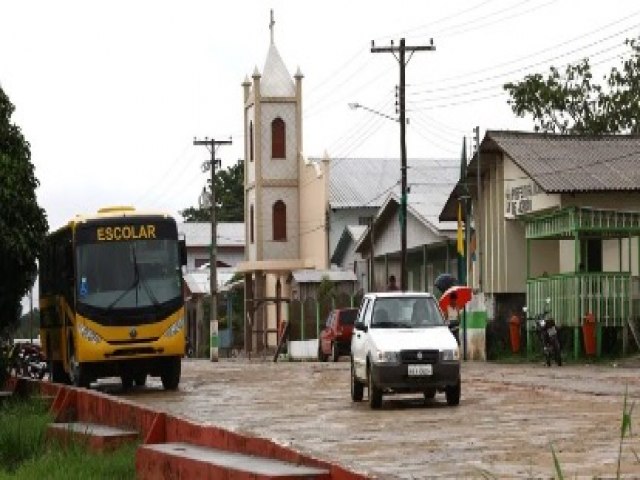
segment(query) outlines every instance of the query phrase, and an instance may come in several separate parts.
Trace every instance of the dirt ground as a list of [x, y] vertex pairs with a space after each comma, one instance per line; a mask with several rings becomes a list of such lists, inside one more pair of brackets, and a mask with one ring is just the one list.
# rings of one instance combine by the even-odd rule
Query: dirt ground
[[[627, 390], [629, 403], [640, 400], [640, 362], [630, 362], [625, 365], [573, 365], [549, 368], [535, 364], [504, 365], [483, 363], [463, 363], [462, 403], [457, 407], [447, 407], [443, 393], [427, 403], [417, 396], [385, 396], [382, 410], [371, 411], [366, 401], [355, 403], [350, 401], [348, 357], [337, 363], [305, 363], [234, 360], [184, 360], [179, 392], [164, 392], [155, 378], [150, 380], [147, 387], [127, 394], [126, 398], [201, 422], [273, 439], [303, 452], [332, 461], [377, 478], [553, 478], [554, 472], [551, 444], [557, 455], [565, 478], [612, 478], [616, 475], [624, 397]], [[621, 457], [622, 478], [640, 478], [640, 446], [640, 415], [640, 410], [632, 415], [633, 437], [624, 441]]]

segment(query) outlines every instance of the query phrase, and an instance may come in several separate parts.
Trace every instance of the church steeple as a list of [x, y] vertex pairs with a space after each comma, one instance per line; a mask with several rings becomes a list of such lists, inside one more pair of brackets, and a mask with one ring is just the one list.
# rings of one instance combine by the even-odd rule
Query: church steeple
[[296, 92], [294, 82], [281, 57], [274, 43], [274, 29], [275, 23], [273, 11], [271, 10], [270, 22], [269, 25], [271, 41], [263, 70], [262, 83], [261, 87], [263, 96], [268, 97], [294, 97]]

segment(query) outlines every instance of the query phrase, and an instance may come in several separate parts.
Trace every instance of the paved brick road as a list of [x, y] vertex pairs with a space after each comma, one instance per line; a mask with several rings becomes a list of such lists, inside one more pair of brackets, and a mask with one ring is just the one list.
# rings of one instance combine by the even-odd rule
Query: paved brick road
[[[371, 411], [366, 402], [353, 404], [349, 396], [349, 364], [345, 357], [340, 363], [273, 363], [269, 362], [184, 360], [180, 392], [163, 392], [158, 383], [152, 381], [147, 388], [130, 393], [125, 397], [204, 423], [211, 423], [233, 430], [271, 438], [307, 453], [383, 478], [481, 478], [483, 470], [501, 478], [531, 478], [552, 477], [554, 473], [550, 445], [552, 441], [566, 478], [600, 476], [615, 477], [624, 392], [627, 387], [630, 400], [640, 400], [640, 368], [584, 365], [547, 368], [541, 365], [502, 365], [478, 363], [464, 363], [462, 399], [460, 407], [447, 407], [442, 393], [426, 405], [416, 396], [386, 397], [381, 411]], [[634, 456], [631, 447], [640, 455], [640, 441], [637, 436], [626, 442], [622, 456], [622, 469], [625, 478], [640, 478], [640, 463]], [[639, 409], [632, 421], [634, 432], [640, 431]]]

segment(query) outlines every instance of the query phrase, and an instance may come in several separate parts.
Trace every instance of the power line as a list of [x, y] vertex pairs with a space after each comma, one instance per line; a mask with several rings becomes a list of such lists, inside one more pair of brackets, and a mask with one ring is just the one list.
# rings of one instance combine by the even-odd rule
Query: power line
[[[428, 82], [416, 83], [410, 84], [413, 88], [420, 85], [439, 84], [448, 84], [448, 80], [457, 80], [461, 77], [467, 77], [472, 76], [489, 71], [494, 71], [500, 67], [520, 63], [524, 60], [536, 57], [549, 51], [557, 51], [559, 47], [571, 44], [618, 24], [640, 15], [640, 10], [599, 28], [568, 40], [540, 50], [525, 56], [519, 56], [517, 59], [501, 63], [477, 70], [449, 77], [445, 77]], [[563, 55], [563, 56], [583, 50], [592, 46], [621, 35], [637, 28], [640, 24], [636, 23], [628, 27], [590, 43], [574, 49]], [[543, 64], [558, 58], [558, 54], [552, 57], [548, 57], [538, 62], [526, 65], [524, 68], [529, 68]], [[459, 85], [473, 84], [478, 83], [478, 81], [470, 81]], [[450, 86], [432, 89], [433, 91], [451, 88]], [[502, 75], [514, 73], [512, 70]], [[515, 72], [522, 71], [520, 67]]]
[[[455, 84], [450, 84], [446, 86], [423, 90], [416, 90], [412, 95], [418, 95], [424, 93], [430, 93], [442, 91], [447, 91], [456, 89], [485, 82], [489, 80], [498, 79], [528, 70], [535, 67], [544, 66], [555, 60], [557, 60], [582, 51], [611, 39], [627, 31], [638, 28], [640, 23], [627, 29], [617, 33], [590, 43], [581, 47], [559, 54], [544, 59], [515, 69], [485, 77], [477, 80]], [[594, 53], [589, 54], [588, 57], [598, 56], [613, 50], [618, 49], [627, 48], [622, 44], [618, 44], [602, 49]], [[566, 63], [569, 64], [575, 62], [575, 60]]]

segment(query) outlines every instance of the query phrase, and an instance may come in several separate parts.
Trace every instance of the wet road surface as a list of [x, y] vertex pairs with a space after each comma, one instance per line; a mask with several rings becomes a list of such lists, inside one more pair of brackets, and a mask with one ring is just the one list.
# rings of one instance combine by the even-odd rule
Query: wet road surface
[[[463, 363], [462, 403], [457, 407], [447, 407], [443, 393], [426, 403], [419, 396], [385, 396], [381, 411], [371, 411], [366, 400], [357, 404], [350, 401], [348, 356], [339, 363], [225, 360], [215, 363], [204, 360], [184, 359], [179, 392], [164, 392], [156, 378], [150, 379], [147, 387], [125, 394], [114, 392], [131, 400], [206, 424], [213, 424], [235, 431], [273, 439], [300, 451], [379, 478], [552, 478], [555, 472], [550, 444], [555, 449], [565, 478], [610, 478], [616, 475], [624, 397], [627, 389], [629, 403], [640, 400], [640, 368], [635, 365], [573, 365], [549, 368], [535, 364], [506, 365], [482, 363]], [[625, 440], [621, 458], [623, 478], [640, 478], [640, 452], [640, 440], [637, 435]], [[639, 411], [632, 416], [633, 434], [640, 430]]]

